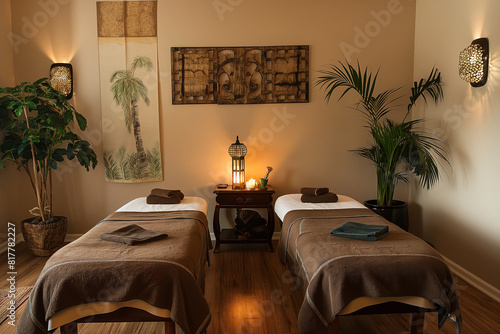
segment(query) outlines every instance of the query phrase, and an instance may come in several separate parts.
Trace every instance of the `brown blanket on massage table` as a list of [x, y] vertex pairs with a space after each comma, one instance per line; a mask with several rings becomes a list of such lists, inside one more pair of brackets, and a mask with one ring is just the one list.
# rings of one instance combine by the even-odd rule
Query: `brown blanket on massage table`
[[[287, 213], [284, 219], [278, 247], [278, 255], [283, 263], [290, 261], [299, 272], [307, 280], [306, 294], [301, 307], [298, 320], [300, 333], [325, 333], [337, 314], [354, 299], [365, 296], [372, 297], [418, 296], [428, 299], [439, 307], [439, 328], [449, 315], [457, 320], [457, 334], [461, 327], [461, 318], [457, 290], [449, 269], [440, 255], [424, 241], [403, 230], [367, 209], [338, 209], [336, 210], [298, 210]], [[333, 236], [328, 232], [348, 221], [353, 221], [365, 224], [389, 225], [389, 234], [378, 241], [364, 241]]]
[[[62, 248], [49, 258], [38, 279], [30, 296], [29, 302], [19, 322], [17, 333], [28, 334], [47, 333], [48, 320], [56, 313], [73, 306], [96, 302], [119, 302], [137, 299], [142, 300], [156, 307], [170, 310], [171, 319], [186, 333], [199, 333], [207, 327], [210, 321], [209, 307], [203, 295], [205, 273], [210, 243], [206, 215], [198, 211], [174, 211], [172, 212], [115, 212], [102, 221], [80, 238]], [[168, 234], [168, 238], [134, 246], [100, 240], [99, 235], [130, 224], [136, 224], [148, 230]]]

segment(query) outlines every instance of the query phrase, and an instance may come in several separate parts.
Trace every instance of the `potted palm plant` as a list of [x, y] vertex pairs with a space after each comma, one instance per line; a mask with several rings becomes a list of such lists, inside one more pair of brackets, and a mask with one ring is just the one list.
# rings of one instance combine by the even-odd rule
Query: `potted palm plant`
[[413, 83], [405, 116], [401, 122], [387, 119], [386, 115], [397, 108], [397, 103], [402, 97], [401, 88], [389, 89], [377, 94], [375, 93], [378, 71], [374, 74], [366, 68], [362, 70], [359, 64], [355, 67], [347, 62], [333, 65], [327, 70], [319, 71], [322, 75], [317, 79], [316, 84], [326, 91], [326, 98], [328, 102], [335, 90], [342, 89], [339, 101], [350, 91], [356, 92], [360, 98], [354, 109], [362, 113], [366, 120], [368, 129], [372, 137], [373, 142], [370, 146], [353, 150], [359, 155], [370, 160], [376, 166], [377, 184], [377, 199], [364, 202], [368, 207], [407, 230], [408, 226], [407, 204], [393, 199], [395, 187], [400, 182], [408, 182], [411, 174], [418, 176], [420, 185], [428, 189], [434, 185], [439, 179], [438, 158], [447, 163], [448, 151], [444, 141], [419, 127], [424, 120], [420, 119], [407, 120], [411, 110], [421, 98], [426, 102], [429, 96], [434, 103], [438, 103], [443, 97], [441, 76], [437, 69], [432, 69], [430, 75], [426, 78]]
[[18, 170], [23, 170], [30, 180], [36, 199], [37, 206], [29, 211], [34, 217], [24, 220], [21, 225], [23, 236], [27, 244], [37, 256], [49, 256], [63, 244], [67, 225], [66, 217], [55, 216], [53, 210], [53, 203], [52, 170], [56, 170], [59, 162], [76, 158], [80, 165], [89, 170], [90, 167], [95, 168], [97, 161], [96, 155], [87, 141], [81, 139], [72, 129], [71, 125], [75, 119], [80, 130], [84, 131], [87, 125], [84, 117], [78, 113], [62, 94], [52, 89], [47, 79], [43, 78], [32, 83], [24, 82], [14, 87], [0, 88], [0, 129], [4, 136], [4, 140], [0, 147], [0, 168], [5, 167], [7, 161], [14, 163]]

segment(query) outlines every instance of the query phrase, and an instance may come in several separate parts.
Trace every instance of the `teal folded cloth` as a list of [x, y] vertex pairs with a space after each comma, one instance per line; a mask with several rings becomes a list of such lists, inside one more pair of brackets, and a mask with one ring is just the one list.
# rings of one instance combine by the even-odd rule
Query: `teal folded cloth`
[[342, 225], [330, 231], [330, 234], [341, 237], [351, 238], [356, 239], [370, 241], [375, 241], [383, 237], [388, 234], [389, 227], [385, 225], [369, 225], [356, 222], [347, 222]]

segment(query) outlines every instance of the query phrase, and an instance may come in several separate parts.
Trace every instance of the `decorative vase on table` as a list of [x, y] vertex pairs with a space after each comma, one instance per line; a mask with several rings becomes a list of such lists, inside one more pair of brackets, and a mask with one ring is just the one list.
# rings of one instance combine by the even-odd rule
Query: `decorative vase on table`
[[271, 166], [267, 166], [267, 173], [265, 177], [264, 178], [260, 178], [260, 189], [267, 189], [267, 185], [270, 172], [274, 170], [273, 169]]

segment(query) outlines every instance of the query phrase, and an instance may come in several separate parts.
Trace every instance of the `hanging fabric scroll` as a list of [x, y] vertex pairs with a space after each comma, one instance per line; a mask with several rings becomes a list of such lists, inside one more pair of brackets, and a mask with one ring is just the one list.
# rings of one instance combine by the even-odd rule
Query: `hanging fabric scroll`
[[105, 176], [107, 181], [116, 182], [136, 182], [159, 181], [163, 180], [159, 137], [158, 73], [157, 58], [157, 1], [97, 1], [97, 11], [100, 75], [101, 103]]

